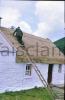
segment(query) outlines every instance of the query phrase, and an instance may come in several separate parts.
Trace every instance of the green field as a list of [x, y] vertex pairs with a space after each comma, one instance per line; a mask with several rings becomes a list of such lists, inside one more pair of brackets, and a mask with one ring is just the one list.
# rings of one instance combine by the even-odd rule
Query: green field
[[22, 91], [20, 91], [16, 92], [18, 91], [14, 92], [7, 92], [0, 94], [0, 100], [52, 100], [52, 99], [46, 90], [47, 89], [39, 88], [35, 88], [33, 89], [28, 90], [24, 91], [26, 90]]

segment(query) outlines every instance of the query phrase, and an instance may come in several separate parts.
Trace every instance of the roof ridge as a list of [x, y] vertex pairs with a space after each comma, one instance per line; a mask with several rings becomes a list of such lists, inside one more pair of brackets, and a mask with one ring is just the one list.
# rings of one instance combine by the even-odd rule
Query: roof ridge
[[[49, 40], [52, 41], [48, 38], [43, 38], [39, 36], [34, 35], [29, 33], [23, 32], [25, 35], [32, 36], [36, 38], [38, 38], [46, 40]], [[10, 28], [2, 27], [0, 27], [2, 30], [2, 28], [5, 29], [12, 31], [16, 30], [14, 28], [14, 30]]]

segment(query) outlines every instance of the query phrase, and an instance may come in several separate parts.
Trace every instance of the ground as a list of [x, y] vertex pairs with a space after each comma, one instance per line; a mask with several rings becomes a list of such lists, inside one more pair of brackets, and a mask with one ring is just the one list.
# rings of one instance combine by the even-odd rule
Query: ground
[[52, 100], [52, 99], [46, 90], [47, 89], [39, 88], [36, 88], [32, 89], [23, 91], [13, 92], [7, 92], [0, 94], [0, 100]]

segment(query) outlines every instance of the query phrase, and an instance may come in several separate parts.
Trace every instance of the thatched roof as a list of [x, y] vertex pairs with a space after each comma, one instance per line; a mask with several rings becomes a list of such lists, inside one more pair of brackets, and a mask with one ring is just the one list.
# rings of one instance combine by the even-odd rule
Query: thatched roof
[[[64, 55], [60, 50], [60, 56], [59, 53], [59, 49], [55, 46], [57, 45], [53, 44], [51, 40], [38, 37], [27, 33], [24, 33], [23, 40], [25, 44], [25, 46], [28, 50], [28, 51], [31, 56], [31, 57], [35, 62], [40, 63], [45, 63], [54, 64], [52, 63], [59, 64], [63, 64], [64, 62]], [[2, 27], [0, 28], [1, 32], [4, 32], [2, 34], [10, 44], [10, 45], [15, 47], [17, 49], [18, 47], [18, 51], [16, 57], [16, 62], [19, 62], [17, 63], [22, 62], [29, 62], [29, 61], [26, 54], [25, 50], [23, 50], [20, 46], [22, 45], [20, 45], [15, 37], [13, 37], [12, 32], [13, 34], [13, 30], [11, 29], [6, 28]], [[22, 54], [23, 52], [23, 56]]]

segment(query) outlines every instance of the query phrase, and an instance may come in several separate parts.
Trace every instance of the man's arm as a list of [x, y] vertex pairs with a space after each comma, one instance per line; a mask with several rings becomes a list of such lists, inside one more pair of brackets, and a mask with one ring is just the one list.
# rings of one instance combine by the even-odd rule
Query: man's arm
[[23, 37], [23, 33], [22, 31], [22, 35]]

